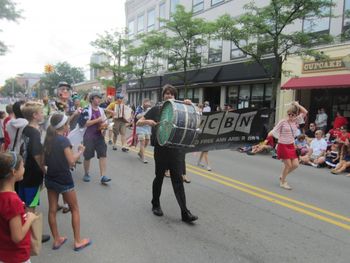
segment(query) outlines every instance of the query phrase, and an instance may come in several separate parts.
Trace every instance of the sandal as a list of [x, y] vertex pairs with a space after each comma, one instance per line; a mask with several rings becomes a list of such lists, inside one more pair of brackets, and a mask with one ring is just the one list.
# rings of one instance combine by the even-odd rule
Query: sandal
[[75, 251], [77, 252], [82, 250], [88, 246], [92, 244], [92, 243], [91, 239], [83, 239], [87, 242], [82, 245], [78, 246], [74, 246], [74, 251]]
[[65, 242], [66, 244], [67, 238], [65, 237], [61, 237], [60, 239], [60, 243], [55, 245], [54, 243], [52, 247], [53, 250], [58, 250]]

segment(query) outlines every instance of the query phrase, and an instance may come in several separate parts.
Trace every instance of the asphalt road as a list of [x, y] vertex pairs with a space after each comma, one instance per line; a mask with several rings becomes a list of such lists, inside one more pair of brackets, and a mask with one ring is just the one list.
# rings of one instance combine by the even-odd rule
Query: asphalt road
[[[32, 262], [149, 262], [159, 263], [198, 262], [265, 262], [269, 263], [292, 262], [350, 262], [350, 221], [349, 208], [350, 178], [340, 175], [331, 175], [328, 170], [303, 166], [299, 168], [290, 176], [289, 183], [294, 189], [289, 191], [279, 188], [278, 181], [282, 163], [267, 156], [250, 156], [229, 150], [210, 152], [209, 155], [213, 171], [209, 172], [194, 165], [199, 153], [190, 153], [187, 157], [187, 172], [193, 182], [185, 185], [188, 206], [192, 213], [200, 217], [192, 226], [182, 222], [180, 218], [180, 211], [172, 189], [170, 180], [165, 178], [161, 199], [161, 204], [165, 215], [161, 217], [154, 216], [151, 211], [151, 187], [154, 174], [154, 165], [150, 152], [147, 164], [140, 163], [135, 152], [123, 153], [119, 148], [117, 152], [108, 150], [108, 174], [113, 180], [107, 187], [98, 183], [98, 162], [94, 160], [92, 170], [92, 180], [89, 184], [82, 181], [83, 172], [81, 164], [74, 175], [81, 213], [81, 231], [83, 237], [89, 237], [94, 241], [91, 246], [80, 252], [73, 252], [73, 238], [69, 214], [58, 213], [59, 231], [68, 237], [68, 242], [56, 251], [51, 249], [52, 242], [44, 243], [41, 256], [32, 257]], [[40, 210], [47, 216], [47, 193], [43, 190]], [[45, 217], [44, 232], [49, 233], [49, 228]]]

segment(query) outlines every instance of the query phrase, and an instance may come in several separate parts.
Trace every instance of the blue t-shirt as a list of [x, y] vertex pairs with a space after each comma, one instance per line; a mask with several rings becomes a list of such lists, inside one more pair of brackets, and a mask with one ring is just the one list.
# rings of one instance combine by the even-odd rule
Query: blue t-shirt
[[64, 185], [68, 185], [73, 184], [73, 180], [72, 176], [68, 162], [64, 153], [65, 148], [71, 147], [70, 141], [65, 137], [61, 135], [57, 135], [53, 140], [52, 146], [50, 154], [46, 155], [45, 158], [46, 164], [48, 168], [46, 177], [50, 180], [58, 183]]

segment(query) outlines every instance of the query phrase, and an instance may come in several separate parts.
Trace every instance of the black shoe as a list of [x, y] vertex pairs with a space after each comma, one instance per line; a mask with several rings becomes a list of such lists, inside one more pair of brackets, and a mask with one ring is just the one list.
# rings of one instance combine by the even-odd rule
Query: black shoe
[[163, 212], [160, 206], [158, 207], [153, 207], [152, 210], [153, 214], [157, 216], [163, 216]]
[[44, 243], [50, 240], [50, 235], [44, 235], [43, 233], [42, 238], [42, 243]]
[[118, 149], [116, 148], [118, 147], [114, 146], [111, 148], [115, 151]]
[[198, 218], [197, 216], [193, 215], [192, 215], [190, 211], [185, 211], [187, 212], [182, 212], [182, 221], [189, 223], [197, 220]]

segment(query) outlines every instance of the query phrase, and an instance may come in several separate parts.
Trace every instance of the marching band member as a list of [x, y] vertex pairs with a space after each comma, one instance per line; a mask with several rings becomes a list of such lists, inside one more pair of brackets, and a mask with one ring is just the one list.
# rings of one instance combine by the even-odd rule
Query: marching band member
[[[151, 143], [154, 147], [154, 157], [156, 170], [152, 190], [153, 194], [152, 205], [152, 210], [155, 216], [163, 216], [163, 212], [160, 205], [160, 197], [165, 171], [170, 170], [172, 184], [176, 198], [181, 210], [182, 221], [189, 223], [198, 219], [198, 217], [192, 214], [187, 208], [186, 203], [186, 199], [182, 176], [183, 171], [182, 166], [185, 154], [182, 149], [168, 147], [166, 146], [160, 146], [156, 139], [156, 129], [160, 119], [160, 115], [161, 105], [156, 105], [149, 110], [145, 115], [138, 120], [137, 126], [149, 125], [153, 127], [151, 138]], [[177, 94], [176, 88], [168, 84], [163, 87], [162, 95], [164, 101], [175, 98]], [[191, 100], [185, 100], [185, 103], [190, 104]]]

